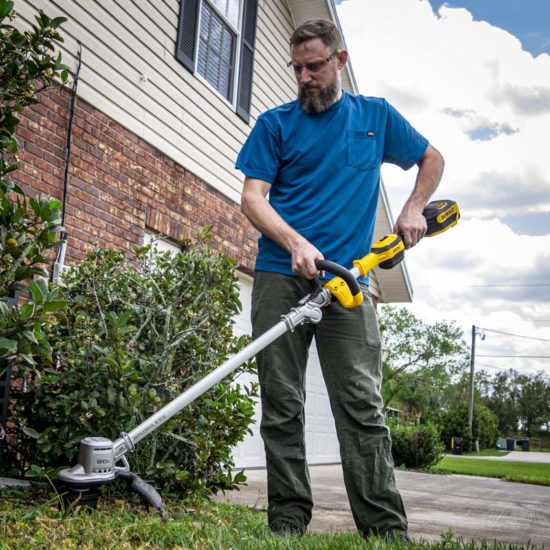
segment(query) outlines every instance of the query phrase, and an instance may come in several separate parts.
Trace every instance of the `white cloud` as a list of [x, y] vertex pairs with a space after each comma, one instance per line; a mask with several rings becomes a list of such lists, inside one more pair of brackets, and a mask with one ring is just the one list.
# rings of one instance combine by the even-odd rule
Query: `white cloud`
[[[338, 10], [360, 94], [385, 97], [397, 108], [443, 153], [446, 160], [445, 176], [436, 198], [456, 198], [462, 206], [463, 218], [456, 228], [440, 236], [425, 241], [407, 254], [407, 263], [416, 292], [412, 310], [427, 320], [456, 320], [467, 332], [472, 324], [509, 332], [550, 339], [550, 324], [530, 322], [525, 319], [550, 319], [550, 286], [486, 286], [498, 284], [518, 285], [550, 282], [550, 226], [545, 235], [533, 236], [517, 234], [503, 222], [503, 217], [528, 217], [550, 212], [550, 137], [550, 55], [533, 58], [510, 33], [483, 22], [475, 22], [468, 10], [443, 7], [437, 17], [426, 0], [344, 0]], [[405, 173], [390, 165], [383, 167], [383, 175], [394, 216], [398, 214], [414, 183], [415, 169]], [[503, 345], [501, 337], [489, 336], [483, 345], [522, 350], [549, 349], [549, 343], [510, 338]], [[535, 370], [544, 366], [550, 374], [549, 361], [511, 360], [516, 368]]]
[[[422, 245], [407, 252], [407, 262], [415, 290], [415, 301], [409, 307], [414, 313], [431, 322], [443, 319], [456, 321], [464, 331], [468, 341], [471, 325], [527, 336], [550, 340], [550, 323], [532, 323], [532, 319], [550, 319], [548, 297], [550, 293], [550, 235], [534, 237], [514, 234], [510, 228], [496, 219], [490, 220], [473, 219], [461, 223], [447, 233], [425, 240]], [[483, 345], [485, 354], [508, 355], [550, 355], [550, 342], [544, 342], [489, 334]], [[493, 360], [521, 371], [536, 371], [548, 365], [548, 361], [521, 358]]]

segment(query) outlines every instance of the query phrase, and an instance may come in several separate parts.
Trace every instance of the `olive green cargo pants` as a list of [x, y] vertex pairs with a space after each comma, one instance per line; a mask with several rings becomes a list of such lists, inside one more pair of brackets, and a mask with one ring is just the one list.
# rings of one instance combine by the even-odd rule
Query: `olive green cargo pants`
[[[305, 382], [308, 350], [314, 336], [337, 430], [345, 484], [356, 526], [364, 535], [393, 533], [400, 535], [407, 533], [407, 520], [401, 497], [395, 486], [390, 436], [381, 411], [381, 344], [376, 315], [367, 290], [363, 290], [366, 298], [359, 307], [346, 311], [336, 300], [323, 310], [323, 320], [317, 325], [307, 324], [285, 334], [257, 355], [262, 407], [261, 431], [266, 453], [268, 481], [268, 522], [288, 520], [304, 531], [310, 522], [313, 503], [305, 448], [304, 407], [306, 395]], [[273, 326], [313, 288], [312, 282], [301, 278], [266, 272], [256, 272], [254, 282], [252, 304], [253, 336], [257, 337]]]

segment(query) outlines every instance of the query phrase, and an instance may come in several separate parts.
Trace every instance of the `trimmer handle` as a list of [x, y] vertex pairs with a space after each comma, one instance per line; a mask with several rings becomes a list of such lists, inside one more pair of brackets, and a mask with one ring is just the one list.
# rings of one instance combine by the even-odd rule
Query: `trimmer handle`
[[319, 271], [325, 271], [340, 277], [348, 286], [351, 292], [354, 296], [362, 292], [361, 291], [359, 284], [351, 271], [337, 263], [327, 260], [315, 260], [315, 265]]
[[455, 201], [446, 199], [433, 201], [426, 205], [422, 213], [427, 222], [427, 230], [426, 237], [434, 236], [439, 234], [456, 225], [460, 217], [460, 213], [458, 205]]
[[344, 307], [349, 308], [355, 307], [362, 303], [363, 299], [363, 295], [355, 274], [351, 271], [336, 263], [328, 260], [315, 260], [315, 265], [319, 271], [325, 271], [333, 274], [336, 276], [324, 285], [338, 300]]

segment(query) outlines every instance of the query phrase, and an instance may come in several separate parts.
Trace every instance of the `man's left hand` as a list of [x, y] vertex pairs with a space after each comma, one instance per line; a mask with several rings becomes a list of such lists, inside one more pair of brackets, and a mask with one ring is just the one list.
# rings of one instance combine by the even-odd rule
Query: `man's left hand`
[[416, 245], [425, 236], [427, 229], [427, 225], [426, 220], [421, 211], [414, 209], [409, 209], [405, 208], [401, 213], [393, 227], [393, 232], [401, 236], [403, 240], [406, 249], [409, 249]]

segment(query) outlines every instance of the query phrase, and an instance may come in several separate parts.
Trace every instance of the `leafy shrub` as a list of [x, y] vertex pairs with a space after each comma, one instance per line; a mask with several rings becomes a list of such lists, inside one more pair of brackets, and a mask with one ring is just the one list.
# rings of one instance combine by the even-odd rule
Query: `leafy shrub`
[[473, 451], [473, 441], [477, 440], [481, 448], [490, 448], [495, 446], [498, 435], [498, 419], [494, 413], [486, 406], [477, 404], [474, 407], [472, 432], [474, 437], [470, 437], [468, 426], [468, 405], [464, 403], [448, 411], [442, 416], [441, 421], [442, 428], [441, 438], [445, 445], [446, 449], [451, 450], [451, 441], [453, 437], [459, 437], [463, 438], [463, 450], [468, 451]]
[[404, 426], [391, 425], [392, 447], [392, 453], [395, 464], [399, 466], [403, 465], [410, 468], [423, 469], [428, 468], [441, 460], [444, 449], [444, 445], [440, 441], [439, 429], [433, 424], [424, 424], [426, 425], [414, 424], [416, 425]]
[[[17, 190], [19, 195], [16, 202], [4, 196], [0, 203], [0, 358], [10, 359], [16, 363], [22, 360], [32, 364], [38, 355], [47, 360], [51, 360], [51, 347], [42, 330], [44, 325], [56, 323], [65, 310], [66, 302], [62, 299], [59, 288], [51, 287], [46, 280], [47, 273], [42, 266], [49, 261], [42, 255], [57, 244], [56, 234], [59, 229], [60, 218], [59, 201], [48, 199], [27, 199], [21, 190]], [[20, 291], [27, 297], [27, 303], [22, 303], [16, 298]]]
[[[48, 277], [43, 265], [48, 263], [47, 252], [55, 247], [61, 222], [60, 201], [43, 198], [27, 198], [22, 190], [9, 177], [18, 167], [16, 154], [19, 147], [16, 137], [16, 128], [20, 121], [18, 116], [27, 106], [37, 103], [39, 92], [49, 86], [55, 77], [66, 80], [67, 72], [61, 61], [60, 55], [54, 56], [54, 44], [63, 40], [56, 29], [66, 18], [49, 19], [42, 11], [36, 17], [36, 23], [30, 31], [21, 32], [10, 23], [15, 17], [12, 1], [0, 0], [0, 371], [1, 376], [3, 360], [33, 362], [36, 355], [51, 358], [51, 349], [42, 331], [42, 325], [54, 322], [63, 311], [65, 304], [60, 298], [58, 290], [49, 288], [45, 280], [27, 281], [37, 276]], [[29, 302], [22, 304], [18, 301], [19, 291], [27, 297]]]
[[[236, 339], [232, 333], [232, 318], [240, 309], [234, 261], [216, 254], [201, 240], [177, 254], [156, 252], [148, 247], [139, 249], [128, 259], [122, 251], [97, 250], [89, 254], [86, 260], [68, 270], [64, 277], [64, 292], [71, 305], [66, 324], [53, 327], [50, 336], [55, 338], [54, 352], [58, 364], [26, 369], [29, 391], [18, 393], [15, 414], [20, 427], [26, 434], [18, 449], [24, 462], [54, 468], [74, 464], [78, 455], [78, 443], [85, 436], [100, 435], [114, 440], [121, 431], [128, 432], [243, 347], [246, 338]], [[246, 478], [240, 473], [233, 478], [231, 448], [245, 436], [253, 416], [255, 388], [248, 389], [224, 380], [139, 443], [130, 458], [134, 471], [183, 497], [205, 496], [220, 489], [229, 489]], [[236, 372], [250, 371], [253, 364], [247, 364]]]

